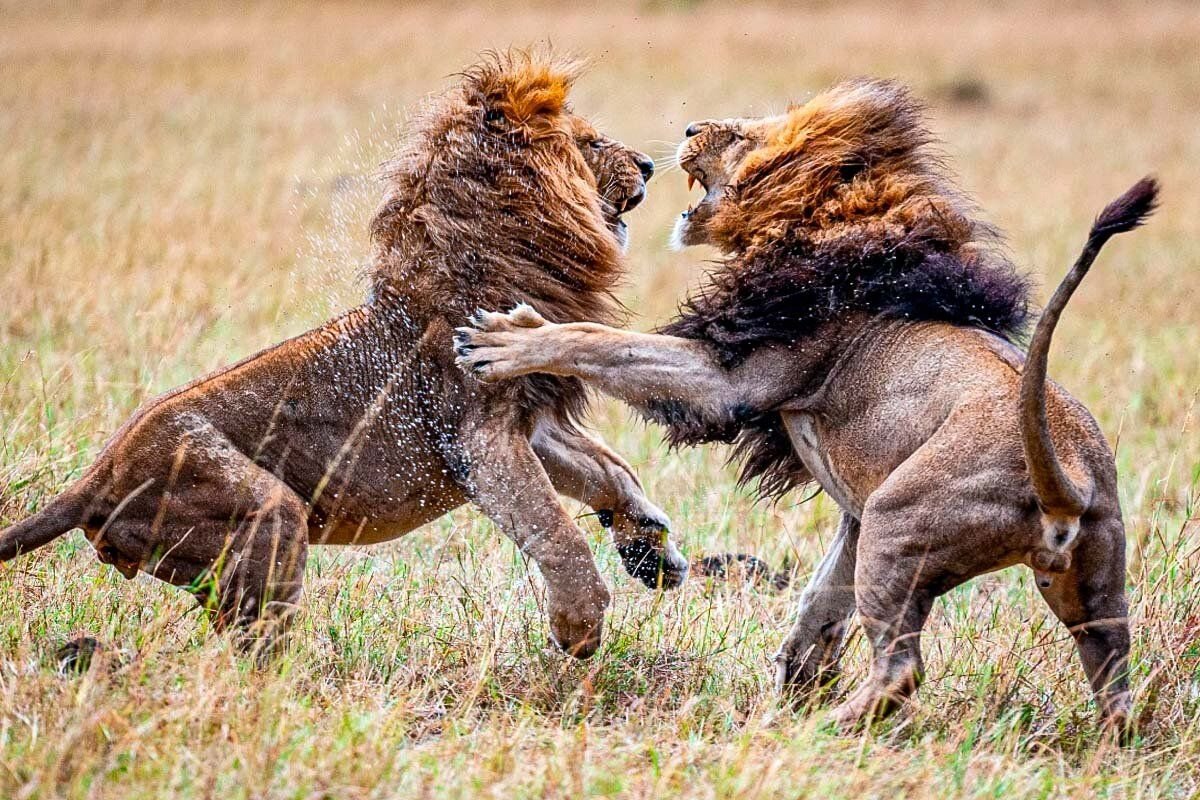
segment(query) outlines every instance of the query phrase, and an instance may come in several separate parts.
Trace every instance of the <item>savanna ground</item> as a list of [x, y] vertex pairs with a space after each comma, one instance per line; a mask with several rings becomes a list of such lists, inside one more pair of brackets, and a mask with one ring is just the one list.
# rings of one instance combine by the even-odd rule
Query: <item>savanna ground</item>
[[[361, 299], [366, 220], [376, 197], [369, 175], [394, 141], [406, 107], [486, 48], [544, 40], [593, 58], [575, 101], [609, 132], [662, 158], [692, 118], [772, 112], [845, 75], [898, 75], [930, 100], [950, 157], [991, 218], [1009, 234], [1014, 257], [1050, 285], [1067, 269], [1097, 208], [1148, 170], [1164, 181], [1164, 208], [1145, 230], [1113, 243], [1065, 314], [1051, 371], [1093, 409], [1117, 451], [1128, 531], [1136, 688], [1147, 719], [1136, 747], [1120, 750], [1096, 735], [1093, 706], [1070, 642], [1038, 598], [1029, 573], [1013, 570], [973, 581], [940, 601], [925, 634], [928, 680], [909, 710], [861, 737], [837, 737], [823, 728], [822, 713], [794, 714], [773, 697], [768, 669], [793, 605], [786, 594], [700, 580], [660, 597], [630, 582], [602, 533], [586, 520], [615, 595], [605, 647], [591, 662], [571, 663], [547, 646], [537, 578], [489, 523], [465, 509], [388, 546], [319, 551], [307, 570], [307, 606], [291, 653], [263, 672], [235, 654], [180, 592], [143, 576], [131, 583], [95, 561], [80, 534], [0, 569], [0, 797], [664, 797], [1192, 795], [1200, 790], [1200, 590], [1196, 582], [1200, 357], [1200, 196], [1197, 192], [1200, 12], [1189, 4], [987, 5], [983, 8], [822, 3], [803, 8], [604, 2], [591, 7], [271, 6], [4, 7], [0, 20], [0, 522], [25, 516], [77, 475], [131, 410], [156, 393], [309, 327]], [[737, 489], [721, 448], [666, 453], [657, 434], [616, 405], [598, 404], [595, 424], [635, 465], [689, 553], [741, 550], [793, 565], [803, 581], [831, 534], [835, 509], [825, 497], [761, 505]], [[623, 295], [641, 329], [668, 318], [711, 254], [666, 252], [667, 231], [688, 198], [681, 175], [663, 170], [632, 222], [631, 275]], [[108, 652], [81, 678], [58, 674], [54, 648], [79, 632], [100, 638]], [[855, 638], [847, 658], [849, 682], [863, 675], [865, 646]]]

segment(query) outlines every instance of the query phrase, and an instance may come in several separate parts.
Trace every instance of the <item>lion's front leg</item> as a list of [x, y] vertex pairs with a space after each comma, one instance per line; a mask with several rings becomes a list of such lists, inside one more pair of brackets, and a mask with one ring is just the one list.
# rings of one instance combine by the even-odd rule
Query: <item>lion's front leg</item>
[[686, 407], [689, 414], [702, 419], [724, 420], [733, 409], [755, 406], [763, 375], [750, 363], [736, 371], [723, 368], [706, 343], [678, 337], [633, 332], [593, 323], [549, 323], [524, 303], [508, 313], [478, 312], [471, 320], [471, 327], [457, 328], [454, 341], [459, 366], [483, 382], [493, 382], [537, 372], [576, 377], [610, 395], [643, 409], [672, 405]]
[[843, 511], [836, 537], [799, 598], [794, 626], [775, 657], [777, 690], [799, 700], [836, 678], [840, 653], [848, 623], [855, 610], [855, 572], [859, 521]]
[[535, 560], [546, 583], [551, 632], [555, 643], [567, 653], [579, 658], [591, 657], [601, 642], [604, 614], [610, 602], [610, 593], [597, 568], [583, 533], [562, 507], [544, 468], [516, 424], [503, 415], [471, 414], [463, 427], [453, 459], [461, 469], [464, 488], [475, 504], [511, 538], [523, 554]]
[[650, 588], [676, 588], [682, 584], [688, 572], [688, 563], [669, 537], [670, 523], [666, 513], [649, 501], [631, 467], [602, 441], [581, 431], [567, 428], [553, 419], [543, 419], [535, 429], [531, 443], [556, 489], [596, 510], [605, 526], [610, 528], [626, 571]]

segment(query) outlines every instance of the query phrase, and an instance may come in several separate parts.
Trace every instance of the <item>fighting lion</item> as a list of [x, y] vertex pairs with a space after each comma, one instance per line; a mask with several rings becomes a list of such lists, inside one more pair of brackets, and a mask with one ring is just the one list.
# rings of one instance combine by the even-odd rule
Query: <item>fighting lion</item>
[[453, 325], [472, 309], [532, 301], [553, 319], [612, 322], [619, 308], [610, 291], [622, 273], [623, 214], [641, 201], [654, 165], [647, 157], [601, 135], [567, 104], [574, 67], [516, 51], [487, 57], [418, 113], [401, 151], [384, 169], [385, 197], [371, 224], [374, 264], [370, 301], [313, 330], [151, 401], [118, 431], [83, 477], [32, 517], [0, 532], [0, 561], [30, 551], [79, 526], [101, 559], [131, 579], [140, 571], [185, 588], [215, 613], [216, 626], [242, 629], [244, 641], [264, 653], [286, 628], [300, 598], [307, 549], [314, 544], [367, 544], [391, 540], [469, 501], [485, 512], [538, 565], [546, 583], [551, 633], [558, 646], [580, 658], [596, 651], [610, 595], [580, 529], [559, 503], [556, 490], [592, 506], [610, 526], [628, 571], [650, 586], [677, 586], [688, 564], [668, 538], [668, 517], [647, 499], [629, 465], [577, 424], [586, 400], [578, 379], [538, 376], [490, 388], [468, 379], [456, 368], [449, 348]]
[[677, 319], [657, 334], [634, 333], [588, 322], [556, 324], [528, 306], [478, 316], [455, 337], [460, 364], [486, 382], [538, 374], [582, 379], [664, 425], [674, 443], [732, 442], [746, 478], [770, 496], [814, 480], [843, 510], [838, 535], [800, 598], [797, 622], [776, 657], [778, 686], [789, 691], [819, 686], [835, 673], [847, 620], [856, 612], [874, 652], [869, 675], [834, 711], [835, 722], [847, 728], [895, 708], [916, 689], [923, 673], [919, 636], [935, 598], [976, 575], [1023, 563], [1035, 571], [1040, 592], [1073, 637], [1105, 722], [1125, 731], [1130, 712], [1127, 666], [1130, 638], [1125, 591], [1125, 543], [1113, 454], [1088, 410], [1046, 377], [1047, 350], [1059, 315], [1108, 237], [1139, 226], [1156, 204], [1157, 186], [1146, 178], [1106, 208], [1096, 220], [1081, 256], [1048, 303], [1024, 356], [1013, 343], [1029, 319], [1029, 284], [1004, 257], [994, 230], [980, 221], [939, 158], [921, 106], [901, 85], [883, 80], [844, 83], [777, 117], [695, 122], [680, 147], [679, 164], [705, 195], [679, 218], [674, 238], [680, 245], [713, 244], [725, 258]]

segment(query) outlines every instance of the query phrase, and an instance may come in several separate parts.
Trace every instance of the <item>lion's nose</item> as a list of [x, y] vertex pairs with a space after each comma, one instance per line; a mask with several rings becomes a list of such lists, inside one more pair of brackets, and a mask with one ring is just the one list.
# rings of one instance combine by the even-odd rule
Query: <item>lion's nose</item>
[[696, 135], [701, 132], [702, 127], [700, 123], [692, 122], [694, 123], [689, 124], [685, 131], [685, 136], [692, 137]]
[[650, 180], [654, 173], [655, 167], [652, 159], [642, 154], [638, 154], [634, 160], [638, 167], [644, 181]]

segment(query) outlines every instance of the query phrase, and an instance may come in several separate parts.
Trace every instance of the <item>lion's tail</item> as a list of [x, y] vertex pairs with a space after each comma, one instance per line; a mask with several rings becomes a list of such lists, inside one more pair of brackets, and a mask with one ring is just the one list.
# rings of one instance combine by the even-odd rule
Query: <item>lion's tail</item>
[[1056, 454], [1047, 419], [1045, 392], [1048, 355], [1053, 334], [1060, 315], [1105, 243], [1114, 235], [1135, 229], [1156, 209], [1159, 186], [1153, 178], [1147, 176], [1105, 207], [1094, 223], [1082, 252], [1047, 304], [1034, 331], [1021, 381], [1019, 409], [1020, 428], [1025, 459], [1037, 500], [1048, 522], [1045, 533], [1048, 552], [1043, 554], [1048, 571], [1059, 571], [1060, 560], [1078, 531], [1079, 519], [1088, 505], [1081, 491], [1065, 472]]
[[43, 509], [34, 515], [0, 532], [0, 562], [7, 561], [45, 545], [82, 524], [87, 510], [87, 503], [83, 495], [73, 487], [54, 499]]

